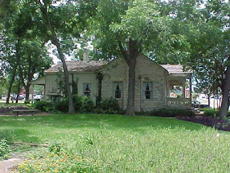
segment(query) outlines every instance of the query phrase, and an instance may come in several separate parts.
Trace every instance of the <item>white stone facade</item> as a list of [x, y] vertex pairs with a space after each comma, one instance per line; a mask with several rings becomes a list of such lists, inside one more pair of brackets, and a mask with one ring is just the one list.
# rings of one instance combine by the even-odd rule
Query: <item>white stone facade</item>
[[[186, 79], [191, 78], [191, 73], [185, 72], [184, 73], [178, 72], [173, 73], [144, 56], [140, 56], [137, 58], [136, 71], [135, 96], [135, 111], [149, 111], [160, 108], [165, 107], [169, 107], [189, 108], [191, 104], [191, 98], [168, 98], [171, 86], [175, 81], [181, 85], [185, 87]], [[98, 95], [98, 84], [97, 73], [99, 72], [103, 74], [102, 87], [102, 98], [118, 97], [120, 98], [116, 98], [120, 104], [121, 108], [125, 109], [127, 104], [128, 90], [128, 67], [126, 63], [123, 59], [117, 59], [105, 65], [101, 68], [95, 71], [84, 71], [78, 72], [70, 71], [70, 84], [73, 80], [77, 86], [77, 94], [81, 96], [86, 94], [87, 86], [90, 91], [90, 98], [95, 102]], [[46, 97], [58, 96], [62, 94], [59, 83], [64, 75], [60, 72], [53, 72], [51, 73], [47, 72], [45, 76], [45, 93]], [[148, 88], [148, 91], [145, 89]]]

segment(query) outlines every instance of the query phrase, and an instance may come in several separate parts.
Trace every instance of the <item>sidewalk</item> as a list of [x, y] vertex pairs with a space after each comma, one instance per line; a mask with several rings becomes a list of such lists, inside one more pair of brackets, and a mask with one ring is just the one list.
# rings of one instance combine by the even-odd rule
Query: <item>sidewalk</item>
[[15, 169], [18, 165], [19, 164], [23, 162], [23, 159], [19, 157], [17, 158], [12, 158], [7, 160], [1, 161], [0, 162], [0, 173], [10, 173], [11, 171], [11, 170]]

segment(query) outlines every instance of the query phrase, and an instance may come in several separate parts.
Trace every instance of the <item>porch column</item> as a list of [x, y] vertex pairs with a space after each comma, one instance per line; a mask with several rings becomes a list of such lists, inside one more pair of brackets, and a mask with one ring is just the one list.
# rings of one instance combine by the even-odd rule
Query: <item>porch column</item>
[[189, 83], [189, 87], [190, 99], [190, 103], [192, 103], [192, 76], [190, 74]]
[[32, 83], [32, 103], [34, 103], [34, 85]]
[[185, 98], [185, 87], [186, 89], [185, 84], [183, 84], [182, 88], [183, 86], [183, 92], [182, 95], [183, 93], [183, 98]]

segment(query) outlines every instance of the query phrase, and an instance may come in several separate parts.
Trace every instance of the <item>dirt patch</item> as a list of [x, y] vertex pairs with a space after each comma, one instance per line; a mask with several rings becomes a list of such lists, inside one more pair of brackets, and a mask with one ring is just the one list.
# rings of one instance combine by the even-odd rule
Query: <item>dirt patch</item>
[[9, 173], [16, 169], [18, 165], [24, 161], [25, 159], [24, 155], [22, 154], [18, 155], [20, 154], [15, 154], [12, 156], [13, 157], [7, 160], [0, 161], [0, 173]]

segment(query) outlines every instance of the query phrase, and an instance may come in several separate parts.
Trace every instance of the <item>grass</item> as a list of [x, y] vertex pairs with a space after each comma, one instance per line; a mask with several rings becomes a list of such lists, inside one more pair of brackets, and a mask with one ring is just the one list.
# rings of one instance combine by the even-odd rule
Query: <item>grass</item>
[[[141, 172], [148, 173], [152, 172], [165, 173], [171, 172], [176, 173], [193, 173], [202, 172], [217, 173], [215, 172], [225, 173], [230, 172], [230, 137], [228, 132], [219, 132], [213, 129], [198, 124], [177, 120], [173, 118], [147, 117], [143, 116], [129, 117], [118, 115], [101, 115], [85, 114], [71, 115], [57, 114], [59, 115], [27, 117], [0, 117], [0, 134], [6, 134], [11, 140], [19, 142], [47, 143], [51, 145], [59, 143], [76, 156], [86, 159], [93, 165], [97, 167], [97, 172], [101, 172], [105, 173], [112, 172], [134, 172], [139, 173]], [[51, 162], [42, 162], [39, 164], [44, 164], [42, 167]]]

